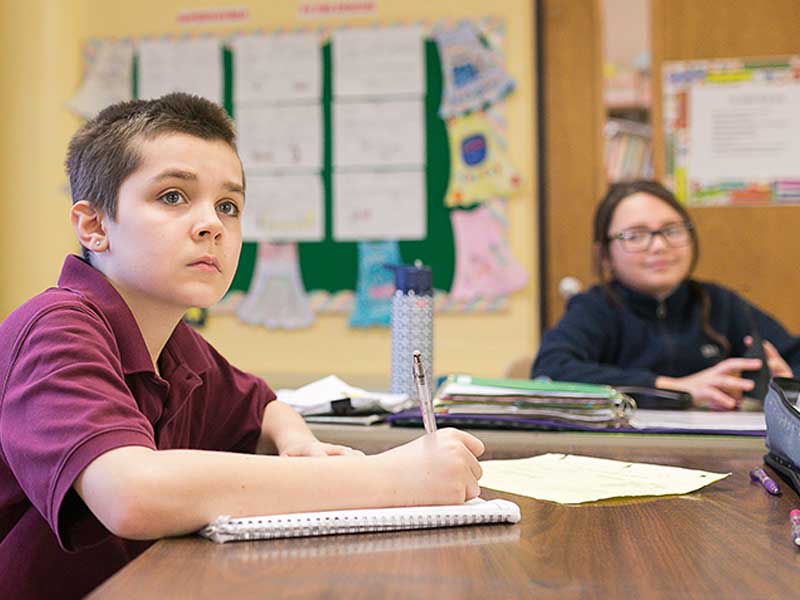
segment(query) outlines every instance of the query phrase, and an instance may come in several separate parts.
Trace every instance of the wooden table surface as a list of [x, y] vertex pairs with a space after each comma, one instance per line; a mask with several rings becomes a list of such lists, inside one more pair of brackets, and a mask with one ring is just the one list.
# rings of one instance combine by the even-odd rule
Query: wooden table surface
[[[196, 537], [162, 540], [96, 590], [89, 598], [341, 598], [480, 598], [762, 598], [795, 597], [800, 566], [800, 555], [790, 540], [789, 510], [800, 506], [797, 495], [784, 483], [782, 497], [773, 497], [749, 481], [749, 470], [762, 461], [764, 439], [699, 436], [658, 436], [481, 431], [475, 433], [487, 443], [487, 458], [505, 458], [551, 452], [564, 452], [733, 473], [730, 477], [692, 494], [660, 498], [615, 500], [568, 506], [484, 490], [483, 498], [506, 497], [518, 503], [523, 515], [519, 524], [237, 543], [219, 545]], [[332, 441], [346, 441], [366, 451], [374, 452], [420, 434], [416, 429], [316, 427], [317, 436]]]

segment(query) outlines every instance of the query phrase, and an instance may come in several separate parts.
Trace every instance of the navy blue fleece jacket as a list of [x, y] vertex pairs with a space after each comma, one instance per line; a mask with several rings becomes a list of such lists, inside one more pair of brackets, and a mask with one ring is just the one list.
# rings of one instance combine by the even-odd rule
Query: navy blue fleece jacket
[[731, 347], [729, 355], [702, 330], [702, 307], [699, 299], [686, 281], [664, 300], [660, 301], [613, 282], [610, 286], [621, 302], [615, 303], [602, 286], [596, 286], [570, 299], [564, 316], [556, 326], [545, 334], [531, 373], [531, 377], [546, 376], [558, 380], [617, 385], [636, 385], [654, 387], [656, 376], [683, 377], [707, 368], [729, 357], [742, 357], [746, 349], [743, 338], [751, 333], [754, 324], [763, 339], [770, 341], [784, 358], [796, 376], [800, 375], [800, 338], [792, 336], [773, 318], [728, 289], [711, 283], [695, 282], [707, 292], [711, 303], [710, 323], [714, 330], [728, 339]]

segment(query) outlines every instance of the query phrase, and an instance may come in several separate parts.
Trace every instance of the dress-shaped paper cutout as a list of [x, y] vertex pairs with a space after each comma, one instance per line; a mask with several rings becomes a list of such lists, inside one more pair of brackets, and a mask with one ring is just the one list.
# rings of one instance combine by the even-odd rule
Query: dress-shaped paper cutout
[[512, 193], [519, 185], [520, 179], [507, 157], [502, 141], [498, 133], [482, 111], [448, 120], [447, 124], [451, 159], [451, 172], [445, 204], [449, 207], [469, 205]]
[[392, 296], [395, 290], [394, 281], [394, 276], [391, 270], [385, 267], [386, 264], [401, 264], [401, 259], [398, 242], [394, 241], [378, 241], [376, 242], [358, 242], [358, 249], [359, 260], [355, 307], [350, 317], [349, 324], [355, 327], [380, 326], [389, 326], [391, 319], [391, 310]]
[[454, 210], [450, 213], [456, 250], [455, 272], [450, 297], [457, 301], [470, 301], [504, 296], [523, 288], [528, 278], [527, 273], [511, 254], [508, 245], [504, 201], [499, 201], [483, 205], [471, 211]]
[[293, 329], [307, 327], [313, 323], [314, 317], [301, 276], [296, 243], [277, 244], [262, 242], [258, 248], [255, 269], [249, 291], [237, 309], [237, 315], [243, 322], [253, 325], [263, 325], [269, 328], [278, 328]]
[[480, 109], [504, 97], [514, 88], [514, 81], [505, 71], [494, 52], [482, 44], [472, 24], [465, 20], [454, 27], [437, 32], [434, 35], [441, 58], [444, 82], [442, 99], [439, 114], [443, 119]]

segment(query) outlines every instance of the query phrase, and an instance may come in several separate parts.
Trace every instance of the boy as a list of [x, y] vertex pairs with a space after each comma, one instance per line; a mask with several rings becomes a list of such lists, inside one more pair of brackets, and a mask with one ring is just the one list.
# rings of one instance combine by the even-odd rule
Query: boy
[[292, 408], [278, 401], [264, 382], [233, 367], [180, 319], [189, 306], [209, 306], [220, 299], [231, 283], [239, 257], [245, 184], [231, 123], [220, 107], [192, 95], [172, 94], [155, 100], [126, 102], [109, 107], [77, 131], [69, 146], [67, 165], [73, 199], [70, 217], [84, 255], [67, 257], [57, 287], [49, 289], [17, 309], [0, 326], [0, 435], [0, 597], [82, 597], [160, 537], [192, 533], [220, 514], [243, 515], [331, 509], [462, 502], [479, 494], [481, 441], [465, 433], [447, 429], [375, 456], [319, 442]]

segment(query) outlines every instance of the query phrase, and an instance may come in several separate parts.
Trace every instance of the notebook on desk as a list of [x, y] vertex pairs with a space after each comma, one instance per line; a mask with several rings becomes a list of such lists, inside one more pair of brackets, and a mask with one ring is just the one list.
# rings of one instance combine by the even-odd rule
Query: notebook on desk
[[500, 499], [488, 501], [477, 498], [460, 505], [453, 505], [329, 511], [235, 518], [221, 516], [201, 530], [199, 534], [218, 543], [253, 540], [407, 530], [499, 523], [517, 523], [521, 519], [520, 508], [511, 501]]

